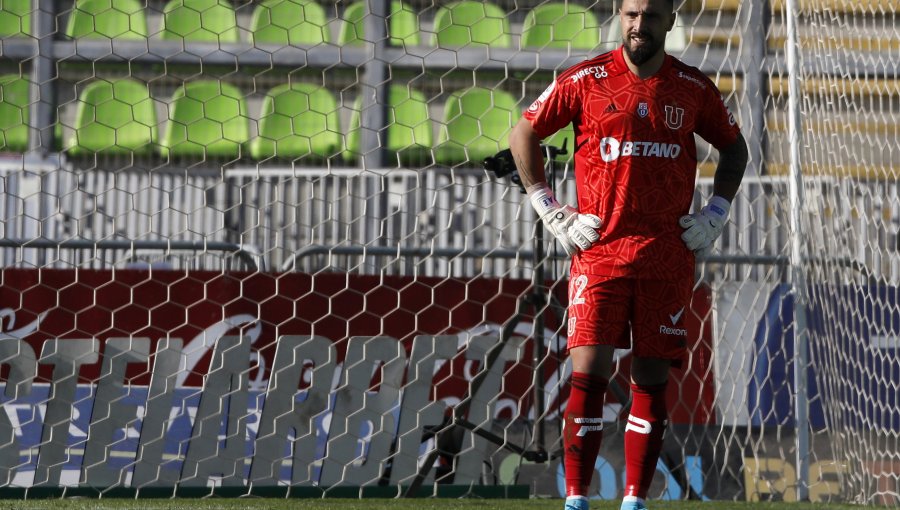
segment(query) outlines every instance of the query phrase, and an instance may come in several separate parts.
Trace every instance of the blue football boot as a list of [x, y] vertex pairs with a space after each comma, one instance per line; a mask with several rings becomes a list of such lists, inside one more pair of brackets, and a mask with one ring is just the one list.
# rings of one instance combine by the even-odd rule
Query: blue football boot
[[620, 510], [647, 510], [647, 508], [642, 501], [628, 501], [621, 504]]
[[564, 510], [589, 510], [589, 500], [585, 497], [569, 497], [566, 498]]

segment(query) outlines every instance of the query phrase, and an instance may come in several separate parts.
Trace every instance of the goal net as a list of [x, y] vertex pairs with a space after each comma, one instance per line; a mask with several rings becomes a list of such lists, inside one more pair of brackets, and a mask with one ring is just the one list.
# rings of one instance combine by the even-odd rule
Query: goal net
[[[566, 403], [567, 260], [538, 223], [504, 159], [496, 159], [514, 122], [559, 72], [621, 43], [617, 2], [480, 2], [281, 0], [3, 0], [0, 4], [0, 424], [0, 494], [188, 494], [564, 496], [560, 419]], [[667, 51], [713, 78], [747, 138], [752, 159], [717, 252], [700, 264], [687, 324], [690, 357], [669, 383], [670, 424], [650, 497], [676, 499], [847, 501], [900, 507], [900, 336], [897, 159], [896, 6], [886, 1], [802, 0], [792, 14], [784, 0], [685, 0], [666, 44]], [[606, 401], [604, 441], [590, 490], [597, 499], [622, 497], [630, 351], [622, 350]], [[573, 133], [569, 127], [549, 140], [547, 175], [561, 199], [574, 204]], [[710, 197], [717, 152], [700, 139], [696, 205]], [[795, 24], [797, 59], [786, 53]]]
[[[796, 128], [799, 136], [799, 166], [804, 177], [798, 227], [803, 264], [797, 269], [807, 284], [793, 295], [794, 303], [804, 302], [807, 313], [803, 342], [809, 352], [807, 366], [794, 366], [803, 372], [808, 386], [810, 428], [831, 446], [834, 463], [819, 470], [814, 463], [809, 475], [811, 492], [816, 491], [816, 480], [835, 479], [843, 497], [859, 503], [898, 505], [900, 403], [896, 390], [900, 373], [897, 328], [897, 245], [896, 132], [893, 126], [896, 115], [897, 86], [888, 48], [896, 38], [892, 24], [897, 6], [875, 2], [798, 2], [796, 15], [798, 57], [794, 70], [799, 79]], [[774, 95], [786, 93], [787, 72], [775, 76]], [[788, 117], [772, 119], [775, 124], [787, 125]], [[786, 20], [789, 13], [783, 9], [776, 17]], [[788, 138], [782, 146], [786, 152], [791, 143]]]

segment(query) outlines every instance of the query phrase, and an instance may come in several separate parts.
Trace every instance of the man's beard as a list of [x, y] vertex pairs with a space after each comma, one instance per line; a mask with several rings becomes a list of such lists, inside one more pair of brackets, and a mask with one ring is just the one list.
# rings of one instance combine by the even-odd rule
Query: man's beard
[[663, 44], [652, 38], [646, 38], [646, 42], [644, 44], [640, 44], [633, 48], [632, 47], [630, 37], [626, 37], [624, 43], [624, 49], [629, 59], [634, 65], [639, 66], [645, 63], [656, 54], [661, 48]]

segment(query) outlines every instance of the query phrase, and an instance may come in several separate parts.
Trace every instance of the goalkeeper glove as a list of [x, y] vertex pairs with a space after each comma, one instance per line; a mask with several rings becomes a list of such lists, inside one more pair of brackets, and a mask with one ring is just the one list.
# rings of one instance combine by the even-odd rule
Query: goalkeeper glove
[[544, 182], [529, 187], [527, 191], [531, 203], [546, 227], [560, 243], [568, 255], [590, 248], [600, 237], [596, 229], [600, 228], [602, 221], [598, 216], [591, 214], [581, 214], [573, 207], [559, 204], [550, 189]]
[[681, 236], [687, 247], [694, 252], [697, 256], [704, 257], [711, 252], [715, 241], [721, 233], [727, 220], [731, 205], [729, 201], [719, 196], [713, 196], [706, 205], [699, 212], [682, 216], [678, 222], [684, 230]]

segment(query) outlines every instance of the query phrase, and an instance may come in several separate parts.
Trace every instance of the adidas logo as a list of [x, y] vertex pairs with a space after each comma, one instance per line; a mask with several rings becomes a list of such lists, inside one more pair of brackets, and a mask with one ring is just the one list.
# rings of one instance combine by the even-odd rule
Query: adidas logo
[[605, 110], [605, 113], [612, 113], [617, 111], [617, 109], [614, 103], [610, 103]]

